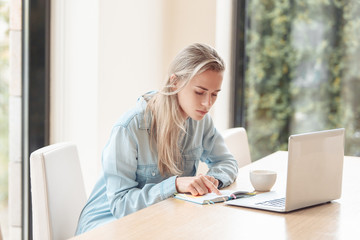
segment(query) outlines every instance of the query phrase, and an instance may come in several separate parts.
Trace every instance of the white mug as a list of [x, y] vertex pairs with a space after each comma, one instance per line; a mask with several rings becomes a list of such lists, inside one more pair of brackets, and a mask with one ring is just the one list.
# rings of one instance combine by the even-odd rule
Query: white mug
[[275, 171], [265, 170], [253, 170], [251, 171], [250, 172], [250, 179], [251, 183], [255, 190], [256, 191], [264, 192], [269, 191], [270, 191], [274, 184], [275, 184], [277, 176], [277, 174]]

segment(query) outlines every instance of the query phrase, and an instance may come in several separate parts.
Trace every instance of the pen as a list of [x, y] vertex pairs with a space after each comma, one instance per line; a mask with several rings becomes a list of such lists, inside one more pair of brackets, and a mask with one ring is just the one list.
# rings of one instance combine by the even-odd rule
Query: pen
[[233, 200], [239, 198], [250, 197], [256, 195], [256, 194], [255, 190], [254, 192], [238, 191], [236, 192], [235, 192], [230, 195], [228, 200]]

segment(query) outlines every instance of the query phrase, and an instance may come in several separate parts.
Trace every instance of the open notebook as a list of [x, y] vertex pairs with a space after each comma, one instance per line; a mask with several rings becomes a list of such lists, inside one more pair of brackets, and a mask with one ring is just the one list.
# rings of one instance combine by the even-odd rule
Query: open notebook
[[229, 190], [220, 190], [221, 194], [222, 195], [218, 195], [214, 193], [210, 193], [200, 196], [192, 196], [191, 194], [183, 193], [178, 193], [174, 194], [174, 198], [175, 198], [195, 203], [200, 204], [212, 204], [216, 203], [223, 202], [239, 198], [243, 198], [250, 197], [256, 194], [253, 192], [238, 191], [234, 192]]

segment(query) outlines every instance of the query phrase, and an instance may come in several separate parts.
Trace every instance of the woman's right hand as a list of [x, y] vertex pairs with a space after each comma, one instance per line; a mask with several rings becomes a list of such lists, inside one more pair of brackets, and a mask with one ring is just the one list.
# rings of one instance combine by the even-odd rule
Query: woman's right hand
[[199, 176], [189, 177], [180, 177], [176, 178], [176, 183], [175, 181], [177, 192], [182, 193], [190, 192], [193, 196], [203, 195], [207, 193], [213, 192], [219, 195], [221, 195], [220, 191], [217, 188], [219, 181], [213, 177], [211, 176], [205, 176], [200, 174]]

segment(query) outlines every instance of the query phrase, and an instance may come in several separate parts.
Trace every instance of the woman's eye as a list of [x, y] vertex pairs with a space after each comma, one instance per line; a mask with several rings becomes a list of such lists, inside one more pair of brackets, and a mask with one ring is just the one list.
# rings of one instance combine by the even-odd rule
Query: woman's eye
[[198, 95], [203, 95], [205, 93], [203, 92], [198, 92], [196, 91], [194, 92]]

